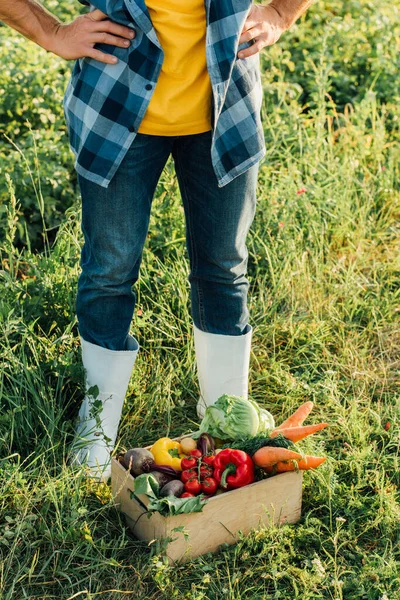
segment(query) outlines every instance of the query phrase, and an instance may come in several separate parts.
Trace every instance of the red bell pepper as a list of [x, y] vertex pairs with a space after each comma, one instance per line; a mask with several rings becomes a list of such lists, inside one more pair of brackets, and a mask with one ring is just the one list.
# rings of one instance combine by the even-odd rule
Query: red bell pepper
[[252, 458], [243, 451], [235, 449], [227, 449], [220, 451], [216, 456], [213, 464], [214, 470], [213, 476], [221, 488], [226, 489], [232, 489], [239, 488], [254, 482], [254, 464]]

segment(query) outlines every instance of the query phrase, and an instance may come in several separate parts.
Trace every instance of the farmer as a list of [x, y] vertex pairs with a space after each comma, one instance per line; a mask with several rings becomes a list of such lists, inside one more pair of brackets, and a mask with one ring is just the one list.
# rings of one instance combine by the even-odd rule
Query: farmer
[[260, 114], [262, 95], [258, 51], [275, 43], [306, 9], [313, 0], [272, 0], [269, 5], [255, 4], [250, 0], [92, 0], [88, 12], [65, 25], [34, 0], [1, 0], [0, 19], [47, 50], [67, 59], [77, 59], [65, 94], [64, 108], [82, 199], [82, 229], [84, 237], [76, 306], [87, 392], [80, 409], [72, 455], [79, 463], [88, 465], [91, 476], [106, 479], [110, 473], [110, 453], [114, 447], [123, 403], [140, 344], [129, 332], [136, 299], [132, 286], [137, 281], [155, 188], [169, 156], [173, 157], [185, 212], [187, 249], [190, 261], [191, 313], [200, 392], [197, 408], [198, 416], [223, 393], [247, 396], [252, 327], [249, 323], [246, 239], [255, 214], [258, 165], [266, 151]]

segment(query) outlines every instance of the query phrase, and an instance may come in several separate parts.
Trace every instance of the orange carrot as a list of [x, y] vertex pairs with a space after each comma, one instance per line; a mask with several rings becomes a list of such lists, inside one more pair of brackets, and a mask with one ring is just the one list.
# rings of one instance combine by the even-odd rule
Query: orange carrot
[[301, 426], [304, 421], [310, 413], [313, 407], [313, 402], [309, 401], [301, 405], [295, 412], [278, 427], [275, 429], [281, 429], [285, 428]]
[[[316, 468], [325, 462], [326, 457], [318, 457], [305, 455], [302, 459], [297, 461], [297, 468], [300, 470], [308, 470]], [[296, 470], [296, 467], [293, 461], [288, 462], [279, 462], [273, 466], [267, 466], [264, 470], [269, 473], [275, 472], [278, 473], [282, 473]]]
[[303, 426], [284, 428], [279, 428], [274, 430], [271, 434], [272, 439], [280, 434], [291, 441], [295, 443], [305, 438], [310, 435], [319, 431], [327, 427], [329, 423], [321, 423], [313, 425]]
[[302, 458], [302, 455], [289, 449], [277, 447], [270, 447], [266, 446], [259, 449], [253, 456], [253, 460], [256, 465], [260, 467], [266, 467], [271, 466], [281, 461], [298, 460]]

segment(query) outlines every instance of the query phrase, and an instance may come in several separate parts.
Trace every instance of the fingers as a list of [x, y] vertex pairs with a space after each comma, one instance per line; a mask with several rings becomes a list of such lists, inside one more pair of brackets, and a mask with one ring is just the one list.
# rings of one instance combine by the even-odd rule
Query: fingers
[[108, 16], [104, 13], [98, 9], [96, 9], [85, 15], [89, 18], [94, 21], [100, 21], [106, 19], [108, 19]]
[[259, 25], [243, 33], [240, 38], [240, 43], [244, 42], [253, 41], [253, 44], [242, 50], [238, 54], [238, 58], [246, 58], [256, 54], [265, 47], [271, 46], [280, 38], [280, 33], [275, 28], [271, 27], [266, 30], [265, 25]]
[[135, 36], [135, 31], [128, 27], [123, 26], [111, 21], [101, 23], [101, 31], [105, 31], [111, 34], [120, 36], [121, 37], [129, 39], [133, 39]]
[[130, 41], [121, 37], [112, 35], [105, 32], [98, 32], [91, 35], [90, 38], [90, 42], [97, 43], [102, 43], [116, 46], [121, 47], [128, 48], [130, 44]]
[[246, 31], [252, 28], [257, 25], [259, 21], [258, 14], [258, 9], [257, 5], [253, 4], [248, 14], [245, 22], [243, 28], [242, 32]]
[[248, 30], [254, 27], [259, 24], [259, 20], [255, 15], [254, 17], [250, 14], [246, 20], [243, 27], [243, 32]]
[[247, 42], [253, 41], [252, 45], [242, 50], [238, 54], [238, 58], [246, 58], [255, 55], [263, 48], [272, 45], [277, 42], [281, 35], [287, 28], [280, 15], [271, 3], [267, 5], [253, 4], [245, 22], [239, 40], [239, 44]]
[[[132, 29], [109, 20], [108, 16], [97, 9], [83, 16], [91, 22], [90, 30], [98, 32], [107, 32], [111, 34], [116, 35], [128, 39], [133, 39], [135, 36], [135, 31]], [[95, 15], [95, 18], [92, 16]]]
[[238, 55], [239, 58], [247, 58], [256, 54], [263, 48], [269, 44], [264, 43], [266, 42], [261, 38], [258, 40], [253, 44], [247, 48], [243, 50], [240, 51]]
[[239, 41], [239, 44], [245, 43], [257, 38], [261, 35], [263, 34], [263, 32], [260, 26], [256, 26], [254, 27], [249, 29], [241, 34]]
[[87, 52], [86, 56], [93, 58], [101, 62], [109, 64], [114, 64], [118, 62], [118, 58], [114, 56], [109, 54], [104, 53], [96, 49], [92, 48]]

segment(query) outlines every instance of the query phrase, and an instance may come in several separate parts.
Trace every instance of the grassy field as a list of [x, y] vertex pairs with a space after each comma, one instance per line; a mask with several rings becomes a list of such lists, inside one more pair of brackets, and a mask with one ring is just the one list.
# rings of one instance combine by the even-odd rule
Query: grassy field
[[[400, 600], [400, 386], [400, 204], [399, 1], [318, 2], [277, 45], [263, 52], [264, 107], [263, 114], [268, 153], [260, 168], [257, 214], [248, 240], [251, 320], [254, 330], [250, 378], [250, 395], [274, 414], [278, 423], [306, 399], [315, 401], [311, 422], [328, 421], [331, 427], [301, 447], [329, 458], [319, 470], [305, 473], [302, 520], [296, 525], [256, 531], [214, 555], [206, 555], [186, 565], [170, 567], [160, 558], [158, 546], [137, 542], [112, 503], [109, 486], [92, 483], [64, 462], [84, 389], [74, 305], [82, 239], [79, 223], [79, 198], [60, 105], [71, 66], [30, 44], [9, 30], [0, 26], [0, 279], [0, 595], [4, 599], [197, 600]], [[137, 293], [138, 303], [131, 329], [141, 345], [124, 410], [119, 436], [119, 449], [142, 445], [162, 435], [178, 435], [197, 427], [195, 405], [199, 394], [191, 329], [187, 256], [184, 237], [184, 215], [172, 164], [168, 165], [158, 185]], [[79, 6], [53, 0], [46, 4], [65, 18], [78, 13]]]

